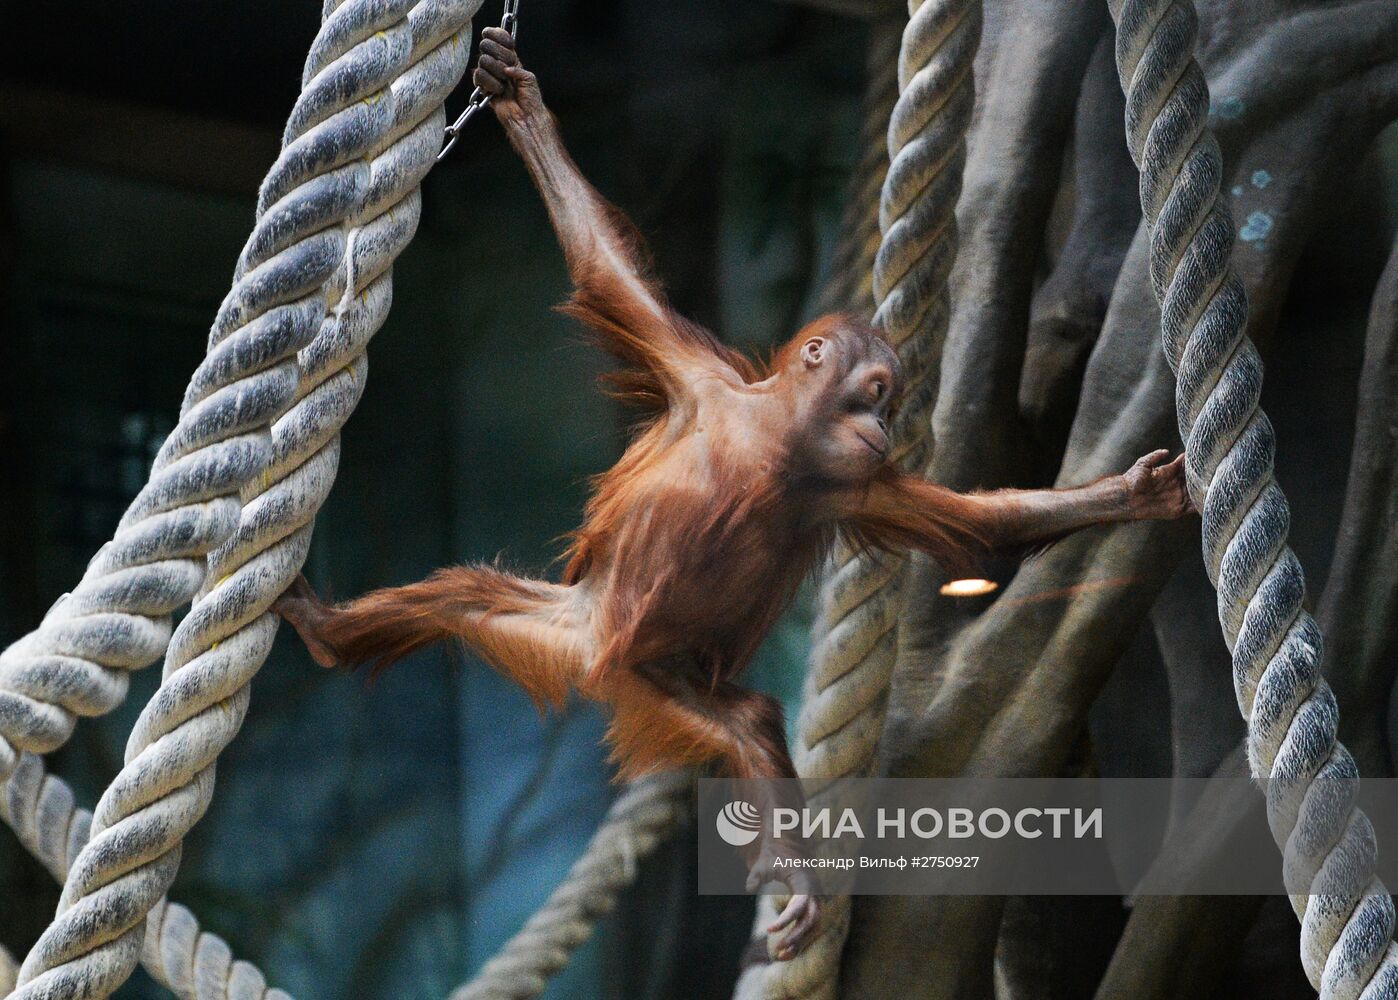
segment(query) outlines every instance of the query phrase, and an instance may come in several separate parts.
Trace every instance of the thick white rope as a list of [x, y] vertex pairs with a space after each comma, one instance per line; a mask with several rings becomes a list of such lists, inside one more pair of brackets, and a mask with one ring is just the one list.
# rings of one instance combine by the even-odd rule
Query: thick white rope
[[1325, 1000], [1398, 998], [1398, 950], [1392, 942], [1396, 912], [1387, 890], [1373, 874], [1377, 848], [1371, 822], [1354, 806], [1359, 780], [1356, 764], [1336, 736], [1338, 712], [1330, 687], [1322, 676], [1322, 634], [1304, 605], [1303, 569], [1287, 543], [1290, 508], [1274, 476], [1275, 438], [1261, 407], [1262, 361], [1245, 331], [1249, 308], [1243, 286], [1231, 264], [1235, 224], [1221, 193], [1223, 158], [1208, 121], [1210, 91], [1194, 55], [1198, 20], [1191, 0], [1109, 0], [1117, 28], [1117, 66], [1127, 101], [1126, 134], [1131, 154], [1141, 172], [1140, 199], [1149, 230], [1151, 280], [1161, 308], [1165, 356], [1177, 378], [1176, 405], [1191, 495], [1202, 513], [1204, 566], [1217, 589], [1220, 623], [1232, 655], [1237, 698], [1248, 725], [1247, 748], [1252, 771], [1266, 793], [1269, 824], [1280, 847], [1292, 905], [1301, 921], [1301, 959], [1308, 978]]
[[[949, 276], [957, 248], [956, 206], [966, 159], [966, 138], [974, 103], [972, 65], [981, 35], [981, 0], [912, 0], [898, 60], [899, 96], [888, 125], [889, 170], [882, 187], [880, 214], [881, 243], [874, 264], [875, 323], [883, 329], [902, 359], [906, 388], [894, 432], [894, 459], [906, 470], [924, 472], [932, 450], [931, 419], [939, 382], [938, 361], [949, 318]], [[846, 550], [836, 553], [822, 586], [795, 755], [797, 771], [819, 797], [820, 784], [868, 772], [881, 736], [897, 643], [896, 632], [905, 560], [854, 554]], [[735, 995], [740, 998], [831, 998], [836, 996], [839, 966], [850, 917], [850, 898], [837, 896], [829, 902], [817, 938], [794, 960], [753, 967], [742, 976]], [[768, 896], [758, 902], [758, 932], [772, 920], [781, 898]]]
[[[195, 916], [185, 907], [161, 899], [148, 915], [141, 963], [152, 976], [182, 1000], [292, 1000], [283, 990], [269, 988], [260, 970], [249, 962], [234, 959], [229, 945], [220, 936], [201, 930]], [[91, 813], [77, 807], [72, 789], [58, 777], [46, 774], [42, 758], [26, 752], [0, 796], [0, 815], [11, 825], [21, 842], [62, 884], [78, 851], [87, 843]], [[7, 996], [15, 986], [16, 964], [7, 983], [0, 961], [0, 997]]]
[[528, 1000], [541, 994], [552, 977], [566, 967], [575, 952], [590, 937], [597, 921], [612, 910], [621, 891], [636, 880], [640, 860], [652, 853], [689, 814], [694, 776], [688, 772], [669, 772], [642, 778], [625, 788], [612, 805], [585, 851], [550, 898], [473, 978], [451, 994], [449, 1000]]
[[[179, 425], [161, 449], [149, 481], [74, 593], [52, 610], [39, 630], [7, 650], [0, 696], [0, 764], [8, 774], [18, 763], [16, 748], [46, 752], [67, 738], [75, 715], [110, 710], [125, 693], [124, 673], [157, 657], [169, 633], [168, 614], [200, 587], [193, 607], [169, 642], [164, 682], [136, 723], [124, 767], [95, 810], [91, 838], [74, 859], [55, 920], [24, 961], [17, 997], [106, 997], [129, 976], [141, 947], [147, 913], [160, 902], [178, 867], [180, 842], [210, 801], [216, 756], [237, 731], [247, 707], [247, 685], [267, 654], [277, 623], [267, 609], [304, 561], [314, 515], [328, 493], [338, 462], [338, 432], [363, 391], [365, 345], [384, 320], [391, 298], [390, 264], [415, 232], [419, 211], [418, 185], [435, 159], [444, 122], [441, 104], [467, 68], [470, 18], [481, 0], [331, 0], [306, 66], [301, 95], [288, 124], [282, 153], [262, 187], [258, 219], [210, 337], [210, 352], [190, 384]], [[208, 584], [199, 564], [208, 552]], [[269, 431], [266, 423], [294, 403]]]

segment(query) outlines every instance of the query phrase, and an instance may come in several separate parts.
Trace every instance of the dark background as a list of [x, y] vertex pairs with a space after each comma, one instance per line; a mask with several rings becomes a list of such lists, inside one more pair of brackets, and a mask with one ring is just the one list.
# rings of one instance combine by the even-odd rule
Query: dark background
[[[110, 533], [167, 431], [252, 220], [256, 186], [273, 157], [320, 14], [316, 2], [147, 1], [7, 6], [0, 74], [0, 511], [0, 644], [30, 630]], [[414, 658], [370, 690], [360, 679], [323, 675], [285, 634], [256, 682], [249, 722], [222, 759], [215, 804], [189, 839], [173, 896], [295, 997], [441, 997], [489, 957], [551, 890], [585, 843], [611, 796], [598, 711], [582, 705], [548, 720], [486, 670], [439, 652]], [[319, 521], [307, 574], [338, 596], [416, 578], [442, 563], [495, 556], [544, 572], [579, 515], [586, 480], [620, 453], [625, 417], [592, 384], [605, 364], [550, 307], [567, 293], [564, 270], [541, 206], [494, 122], [484, 115], [426, 184], [420, 233], [397, 265], [394, 311], [371, 347], [368, 392], [346, 431], [340, 480]], [[585, 172], [647, 232], [675, 303], [733, 340], [757, 346], [788, 333], [811, 308], [853, 160], [864, 62], [860, 23], [765, 1], [665, 4], [524, 0], [519, 43]], [[548, 994], [555, 997], [726, 996], [750, 920], [745, 900], [694, 899], [692, 838], [683, 835], [644, 866], [640, 881]], [[118, 767], [128, 725], [159, 679], [154, 668], [136, 676], [126, 706], [106, 719], [85, 722], [51, 764], [90, 806]], [[0, 831], [0, 943], [22, 957], [53, 913], [58, 889], [6, 831]], [[792, 700], [806, 643], [799, 610], [764, 649], [754, 682]], [[119, 996], [164, 996], [141, 972]], [[500, 16], [488, 3], [476, 27]]]

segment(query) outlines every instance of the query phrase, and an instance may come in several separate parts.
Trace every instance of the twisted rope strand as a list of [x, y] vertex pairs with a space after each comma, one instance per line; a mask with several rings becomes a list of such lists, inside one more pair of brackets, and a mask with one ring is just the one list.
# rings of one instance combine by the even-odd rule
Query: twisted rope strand
[[250, 248], [258, 251], [225, 306], [209, 338], [208, 354], [191, 379], [178, 423], [155, 460], [148, 482], [129, 507], [111, 539], [94, 557], [79, 584], [52, 607], [38, 628], [0, 653], [0, 780], [15, 770], [21, 752], [50, 753], [68, 740], [78, 716], [100, 716], [120, 704], [128, 688], [127, 671], [144, 667], [163, 654], [171, 634], [171, 613], [194, 598], [205, 577], [205, 555], [229, 538], [238, 525], [240, 491], [266, 468], [271, 459], [270, 422], [294, 400], [298, 376], [295, 354], [312, 340], [325, 313], [325, 287], [343, 254], [345, 235], [336, 223], [363, 195], [368, 173], [349, 150], [335, 148], [338, 132], [306, 150], [326, 160], [326, 168], [275, 205], [263, 208]]
[[452, 992], [448, 1000], [528, 1000], [543, 993], [550, 979], [568, 965], [577, 949], [589, 939], [597, 921], [612, 910], [621, 891], [636, 880], [639, 860], [652, 853], [689, 814], [693, 775], [682, 771], [649, 776], [629, 785], [615, 800], [585, 851], [547, 901], [470, 981]]
[[[956, 245], [955, 205], [965, 158], [965, 137], [973, 100], [970, 68], [980, 33], [981, 6], [973, 0], [929, 0], [914, 9], [903, 34], [898, 71], [900, 91], [888, 125], [889, 168], [881, 191], [880, 226], [883, 236], [874, 264], [875, 321], [895, 346], [903, 363], [906, 390], [893, 431], [893, 458], [907, 470], [925, 469], [931, 446], [931, 411], [938, 384], [937, 360], [948, 317], [948, 279]], [[803, 776], [826, 781], [862, 770], [870, 761], [882, 727], [882, 705], [892, 664], [901, 561], [881, 557], [875, 560], [843, 551], [822, 587], [817, 641], [811, 656], [810, 697], [801, 715], [797, 767]], [[860, 716], [867, 716], [868, 726], [850, 726]]]
[[[152, 976], [183, 1000], [292, 1000], [286, 992], [269, 987], [261, 971], [249, 962], [234, 959], [230, 947], [220, 936], [201, 930], [197, 918], [185, 907], [162, 898], [148, 915], [141, 963]], [[42, 758], [26, 752], [0, 795], [0, 814], [15, 831], [22, 844], [62, 883], [79, 851], [88, 841], [91, 813], [77, 807], [73, 791], [61, 778], [46, 774]], [[15, 985], [13, 975], [6, 981], [0, 960], [0, 997], [7, 996]]]
[[[320, 333], [287, 373], [295, 375], [294, 404], [272, 428], [270, 460], [260, 482], [244, 491], [241, 519], [234, 535], [209, 554], [209, 578], [168, 645], [163, 683], [141, 714], [128, 742], [125, 765], [93, 811], [90, 837], [69, 870], [58, 913], [21, 968], [18, 997], [106, 997], [130, 975], [140, 948], [147, 915], [165, 893], [177, 872], [182, 839], [207, 808], [213, 789], [215, 760], [240, 727], [248, 702], [248, 685], [268, 653], [278, 620], [267, 609], [300, 569], [308, 548], [314, 516], [328, 494], [338, 464], [339, 430], [363, 392], [365, 344], [385, 318], [391, 299], [391, 263], [414, 234], [420, 209], [417, 186], [434, 161], [443, 124], [441, 103], [466, 70], [468, 23], [480, 0], [328, 0], [322, 26], [306, 63], [302, 94], [290, 116], [281, 153], [259, 195], [259, 217], [210, 338], [215, 347], [236, 331], [267, 322], [285, 302], [288, 282], [299, 291], [312, 287], [302, 276], [305, 248], [333, 232], [338, 251], [310, 295]], [[353, 178], [352, 200], [316, 196], [326, 174]], [[156, 461], [176, 465], [191, 447], [178, 427]], [[196, 374], [185, 409], [195, 413], [202, 382]], [[284, 270], [299, 281], [274, 280]], [[148, 503], [161, 510], [159, 493]]]
[[[882, 185], [879, 220], [882, 239], [873, 263], [875, 319], [899, 354], [905, 377], [903, 398], [893, 430], [893, 459], [907, 471], [924, 472], [932, 450], [931, 416], [938, 389], [940, 356], [949, 318], [949, 276], [957, 248], [956, 208], [966, 156], [966, 138], [974, 103], [972, 65], [981, 35], [982, 5], [978, 0], [926, 0], [912, 3], [898, 58], [898, 96], [887, 126], [888, 169]], [[821, 589], [795, 756], [796, 768], [818, 799], [820, 785], [868, 771], [881, 736], [894, 661], [905, 559], [858, 554], [844, 547], [834, 554]], [[833, 997], [850, 915], [850, 899], [836, 896], [827, 906], [818, 937], [795, 960], [753, 969], [739, 982], [737, 997]], [[782, 901], [774, 896], [759, 900], [758, 928], [765, 927]]]
[[1161, 308], [1165, 357], [1177, 377], [1176, 406], [1191, 495], [1202, 513], [1204, 565], [1217, 590], [1220, 624], [1233, 657], [1235, 690], [1248, 727], [1247, 750], [1253, 774], [1266, 793], [1269, 824], [1283, 855], [1284, 878], [1301, 925], [1301, 959], [1309, 980], [1325, 1000], [1398, 998], [1398, 951], [1393, 944], [1394, 903], [1374, 872], [1375, 836], [1368, 818], [1354, 806], [1359, 780], [1356, 764], [1335, 737], [1338, 714], [1333, 694], [1321, 675], [1323, 635], [1303, 604], [1305, 575], [1287, 541], [1290, 508], [1274, 476], [1275, 437], [1261, 406], [1262, 362], [1245, 330], [1248, 312], [1245, 290], [1230, 262], [1235, 226], [1222, 194], [1223, 158], [1208, 121], [1210, 91], [1194, 54], [1198, 22], [1190, 0], [1110, 0], [1117, 26], [1117, 68], [1127, 99], [1126, 133], [1131, 154], [1141, 172], [1140, 197], [1149, 229], [1151, 281]]

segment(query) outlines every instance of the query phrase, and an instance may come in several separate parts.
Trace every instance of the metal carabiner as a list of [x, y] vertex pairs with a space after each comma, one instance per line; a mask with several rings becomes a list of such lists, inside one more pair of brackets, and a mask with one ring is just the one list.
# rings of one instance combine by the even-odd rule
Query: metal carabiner
[[[441, 162], [456, 144], [465, 125], [477, 112], [489, 105], [491, 98], [480, 87], [476, 87], [471, 94], [466, 107], [455, 121], [444, 129], [445, 144], [436, 158], [436, 162]], [[518, 10], [520, 0], [505, 0], [500, 27], [509, 32], [512, 37], [516, 37], [518, 22]]]

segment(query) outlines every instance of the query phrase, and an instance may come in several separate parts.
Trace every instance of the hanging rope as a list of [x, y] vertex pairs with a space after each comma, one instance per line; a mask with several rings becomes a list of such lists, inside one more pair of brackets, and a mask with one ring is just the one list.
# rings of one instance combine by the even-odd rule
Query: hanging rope
[[568, 965], [577, 949], [589, 939], [597, 921], [612, 910], [621, 891], [636, 880], [639, 861], [656, 849], [689, 814], [693, 774], [673, 771], [641, 779], [625, 788], [614, 802], [585, 851], [547, 901], [470, 981], [453, 992], [448, 1000], [528, 1000], [543, 993], [550, 979]]
[[[234, 959], [227, 943], [216, 935], [201, 930], [195, 916], [185, 907], [161, 899], [148, 915], [141, 963], [152, 976], [182, 1000], [292, 1000], [281, 990], [269, 988], [262, 973], [252, 963]], [[14, 830], [23, 845], [62, 883], [77, 852], [87, 843], [91, 813], [77, 807], [72, 789], [61, 779], [45, 773], [42, 758], [26, 752], [0, 796], [0, 813]], [[14, 989], [18, 966], [13, 966], [11, 979], [6, 981], [0, 960], [0, 998]]]
[[[129, 669], [159, 654], [165, 634], [148, 620], [109, 612], [122, 598], [146, 615], [167, 615], [198, 570], [185, 537], [195, 535], [208, 555], [208, 581], [169, 642], [163, 683], [137, 721], [122, 769], [93, 812], [91, 838], [72, 862], [56, 918], [24, 961], [15, 997], [106, 997], [130, 975], [141, 947], [147, 914], [162, 898], [178, 867], [181, 840], [209, 805], [217, 755], [235, 734], [247, 709], [248, 684], [269, 651], [278, 620], [266, 610], [304, 562], [314, 517], [330, 488], [338, 463], [338, 432], [362, 393], [366, 342], [384, 321], [391, 299], [391, 263], [414, 234], [420, 209], [417, 186], [437, 156], [444, 119], [441, 104], [465, 72], [470, 18], [480, 0], [329, 0], [284, 137], [283, 151], [262, 187], [256, 223], [210, 337], [210, 353], [190, 383], [180, 423], [159, 452], [149, 481], [88, 573], [96, 597], [75, 593], [50, 613], [49, 662], [32, 669], [26, 680], [60, 668], [79, 646], [66, 622], [76, 615], [107, 614], [87, 635], [104, 652], [112, 635], [140, 634], [145, 644], [115, 662]], [[226, 375], [247, 368], [278, 386], [280, 406]], [[133, 599], [133, 566], [162, 582], [173, 577], [182, 587], [146, 585]], [[150, 552], [167, 561], [172, 550], [185, 558], [152, 574]], [[236, 463], [222, 457], [230, 440], [240, 444]], [[49, 721], [66, 721], [59, 713], [34, 712]], [[266, 423], [293, 401], [268, 434]], [[68, 717], [90, 706], [65, 706]], [[36, 644], [21, 647], [32, 660]]]
[[[939, 359], [949, 317], [949, 277], [957, 246], [955, 211], [966, 157], [966, 136], [974, 103], [972, 65], [980, 37], [982, 13], [980, 0], [927, 0], [911, 4], [897, 65], [898, 96], [886, 130], [889, 163], [882, 187], [879, 222], [883, 237], [873, 264], [876, 321], [899, 352], [907, 383], [894, 433], [893, 457], [905, 470], [924, 471], [931, 453], [931, 415], [937, 392]], [[843, 550], [836, 553], [822, 587], [794, 759], [799, 773], [818, 794], [819, 784], [867, 772], [882, 733], [888, 688], [896, 655], [896, 630], [904, 561], [881, 555], [875, 559]], [[836, 896], [827, 906], [818, 937], [792, 961], [754, 967], [740, 979], [736, 997], [835, 997], [840, 957], [849, 925], [850, 899]], [[773, 919], [780, 899], [764, 896], [758, 907], [758, 933]]]
[[[1210, 92], [1194, 56], [1198, 22], [1190, 0], [1109, 0], [1117, 26], [1117, 65], [1127, 100], [1126, 133], [1131, 154], [1141, 171], [1141, 203], [1149, 229], [1151, 280], [1161, 311], [1165, 356], [1177, 378], [1176, 404], [1191, 494], [1202, 513], [1205, 567], [1218, 592], [1220, 622], [1233, 658], [1236, 693], [1248, 725], [1247, 750], [1253, 773], [1266, 793], [1269, 824], [1283, 854], [1287, 886], [1312, 886], [1323, 878], [1327, 893], [1290, 896], [1301, 923], [1301, 960], [1309, 980], [1323, 998], [1398, 998], [1398, 951], [1392, 942], [1395, 906], [1383, 884], [1373, 876], [1376, 847], [1372, 825], [1354, 805], [1359, 780], [1356, 764], [1336, 738], [1337, 705], [1322, 674], [1322, 634], [1304, 605], [1303, 569], [1287, 543], [1290, 508], [1273, 475], [1275, 441], [1271, 425], [1259, 406], [1263, 363], [1245, 331], [1248, 309], [1244, 287], [1230, 264], [1235, 225], [1221, 194], [1223, 155], [1207, 122]], [[1342, 886], [1363, 886], [1357, 892], [1336, 892]]]

